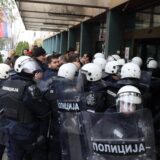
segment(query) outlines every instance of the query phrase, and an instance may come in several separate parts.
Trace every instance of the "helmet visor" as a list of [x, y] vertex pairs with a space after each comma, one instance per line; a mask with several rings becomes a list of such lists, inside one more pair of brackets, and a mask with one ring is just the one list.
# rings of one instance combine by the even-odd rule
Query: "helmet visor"
[[36, 72], [36, 71], [40, 71], [41, 69], [37, 62], [35, 60], [31, 59], [27, 59], [27, 60], [23, 62], [22, 67], [23, 68], [22, 71], [26, 73], [32, 74]]
[[116, 104], [118, 112], [129, 113], [131, 113], [138, 109], [140, 109], [142, 107], [141, 102], [142, 104], [141, 95], [137, 93], [123, 93], [119, 95], [117, 99]]

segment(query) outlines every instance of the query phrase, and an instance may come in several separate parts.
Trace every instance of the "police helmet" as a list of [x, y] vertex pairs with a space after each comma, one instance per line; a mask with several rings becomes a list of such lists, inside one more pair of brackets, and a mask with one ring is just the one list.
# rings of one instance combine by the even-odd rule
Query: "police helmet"
[[117, 74], [120, 68], [119, 65], [120, 64], [116, 61], [111, 61], [107, 63], [105, 67], [105, 73], [112, 74]]
[[121, 68], [121, 79], [130, 78], [140, 79], [141, 73], [140, 67], [136, 64], [131, 62], [127, 63]]
[[9, 72], [11, 69], [9, 65], [2, 63], [0, 65], [0, 79], [5, 79], [9, 78]]
[[148, 64], [150, 60], [154, 60], [154, 58], [152, 57], [148, 57], [146, 61], [146, 66]]
[[81, 73], [85, 75], [88, 82], [89, 81], [97, 81], [101, 79], [102, 77], [102, 69], [97, 65], [93, 63], [87, 63], [89, 64], [85, 64], [81, 69]]
[[73, 80], [77, 71], [77, 67], [72, 63], [68, 63], [61, 65], [61, 67], [60, 67], [58, 72], [58, 76], [61, 77], [71, 80]]
[[118, 64], [121, 66], [123, 66], [125, 63], [125, 59], [121, 58], [117, 60]]
[[157, 61], [153, 59], [151, 59], [147, 64], [147, 68], [150, 69], [157, 69], [158, 65]]
[[132, 113], [133, 112], [137, 109], [141, 109], [139, 108], [142, 107], [141, 103], [142, 105], [141, 93], [138, 88], [135, 87], [130, 85], [127, 85], [121, 88], [120, 89], [117, 94], [116, 104], [118, 112], [128, 113]]
[[120, 57], [120, 56], [115, 54], [116, 55], [112, 55], [108, 56], [107, 60], [108, 62], [112, 61], [116, 61], [121, 58]]
[[133, 57], [131, 61], [132, 62], [136, 64], [140, 67], [141, 66], [143, 62], [141, 57]]
[[94, 58], [105, 58], [104, 54], [102, 53], [96, 53], [94, 56]]
[[104, 58], [97, 58], [93, 60], [93, 63], [96, 64], [101, 67], [102, 71], [104, 70], [107, 62]]
[[28, 56], [23, 56], [19, 57], [16, 61], [14, 66], [14, 70], [18, 73], [25, 72], [23, 73], [33, 74], [35, 74], [33, 73], [39, 70], [41, 70], [41, 69], [37, 62], [32, 58]]

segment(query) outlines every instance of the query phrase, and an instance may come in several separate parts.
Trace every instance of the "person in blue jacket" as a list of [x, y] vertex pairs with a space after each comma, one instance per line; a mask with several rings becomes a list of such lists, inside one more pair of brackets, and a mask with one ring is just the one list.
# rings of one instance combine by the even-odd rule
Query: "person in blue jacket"
[[59, 58], [58, 60], [59, 56], [60, 55], [52, 55], [48, 56], [46, 61], [47, 65], [47, 69], [45, 71], [43, 76], [43, 80], [47, 80], [52, 77], [55, 76], [57, 76], [58, 71], [59, 67]]

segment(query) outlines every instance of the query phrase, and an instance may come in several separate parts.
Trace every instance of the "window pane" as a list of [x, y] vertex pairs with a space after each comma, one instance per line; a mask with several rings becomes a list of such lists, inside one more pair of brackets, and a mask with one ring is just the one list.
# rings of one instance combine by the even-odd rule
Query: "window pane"
[[136, 13], [136, 27], [135, 25], [136, 29], [138, 29], [149, 28], [150, 24], [151, 9], [146, 9], [148, 10], [144, 10], [140, 12]]
[[154, 22], [153, 26], [156, 27], [160, 26], [160, 6], [158, 6], [154, 8]]

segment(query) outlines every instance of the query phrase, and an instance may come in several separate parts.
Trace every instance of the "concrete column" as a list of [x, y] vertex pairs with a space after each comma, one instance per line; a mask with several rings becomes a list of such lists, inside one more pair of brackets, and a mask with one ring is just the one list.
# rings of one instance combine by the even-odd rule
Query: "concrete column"
[[56, 47], [55, 49], [56, 41], [56, 36], [53, 36], [53, 51], [56, 52]]
[[70, 30], [69, 28], [68, 37], [68, 43], [67, 50], [71, 47], [77, 48], [76, 47], [76, 29], [72, 28]]
[[52, 38], [50, 36], [49, 40], [50, 38], [50, 43], [49, 50], [49, 54], [53, 53], [52, 52]]
[[116, 54], [116, 51], [121, 49], [121, 45], [123, 40], [124, 24], [124, 18], [121, 12], [122, 11], [112, 10], [107, 13], [107, 21], [106, 19], [107, 24], [105, 25], [107, 25], [106, 42], [106, 56], [112, 54]]
[[81, 26], [80, 42], [80, 55], [84, 54], [85, 53], [92, 54], [94, 53], [96, 41], [98, 40], [98, 38], [95, 33], [94, 30], [95, 32], [94, 28], [97, 27], [92, 24], [86, 23], [82, 23]]
[[59, 54], [60, 50], [60, 37], [61, 37], [59, 33], [57, 36], [57, 51]]
[[51, 54], [53, 51], [53, 37], [51, 37]]
[[61, 33], [61, 47], [60, 45], [61, 50], [61, 54], [64, 54], [67, 50], [68, 34], [69, 33], [65, 31]]
[[46, 51], [48, 54], [49, 50], [49, 39], [47, 39], [47, 46]]

